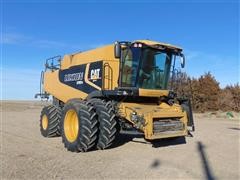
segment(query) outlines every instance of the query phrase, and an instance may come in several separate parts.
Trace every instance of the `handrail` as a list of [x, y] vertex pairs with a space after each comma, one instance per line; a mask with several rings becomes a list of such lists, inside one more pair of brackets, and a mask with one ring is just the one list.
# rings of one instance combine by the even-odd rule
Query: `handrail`
[[59, 55], [57, 56], [56, 56], [46, 59], [45, 68], [45, 73], [48, 69], [52, 71], [60, 69], [61, 56]]
[[[106, 90], [112, 90], [113, 86], [113, 77], [112, 79], [113, 75], [113, 71], [110, 65], [108, 64], [110, 63], [104, 63], [103, 74], [103, 89]], [[105, 87], [105, 80], [107, 80], [107, 87]]]
[[35, 94], [35, 98], [38, 98], [39, 95], [41, 99], [47, 99], [48, 101], [49, 97], [49, 94], [45, 92], [43, 94], [43, 87], [42, 87], [44, 83], [44, 71], [41, 71], [40, 82], [40, 86], [39, 93]]
[[35, 94], [35, 98], [40, 97], [42, 99], [49, 99], [49, 94], [43, 90], [44, 78], [44, 72], [48, 71], [46, 70], [51, 70], [52, 72], [56, 70], [60, 69], [61, 56], [59, 55], [57, 56], [56, 56], [46, 59], [45, 66], [45, 70], [43, 71], [41, 71], [40, 84], [40, 86], [39, 93]]

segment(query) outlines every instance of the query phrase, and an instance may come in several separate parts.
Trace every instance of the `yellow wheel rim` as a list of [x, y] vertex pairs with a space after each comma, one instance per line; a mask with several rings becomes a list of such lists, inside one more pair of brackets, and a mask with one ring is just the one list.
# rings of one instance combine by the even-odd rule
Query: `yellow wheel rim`
[[48, 125], [48, 120], [47, 115], [43, 115], [42, 120], [42, 127], [45, 131], [47, 129]]
[[65, 116], [64, 121], [64, 133], [66, 137], [69, 142], [73, 142], [77, 139], [79, 128], [78, 116], [76, 112], [77, 111], [70, 109], [72, 110], [68, 110]]

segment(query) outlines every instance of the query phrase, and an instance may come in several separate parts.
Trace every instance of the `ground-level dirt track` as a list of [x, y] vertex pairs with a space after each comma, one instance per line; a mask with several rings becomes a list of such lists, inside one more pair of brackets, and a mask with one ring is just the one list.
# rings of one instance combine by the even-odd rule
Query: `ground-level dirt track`
[[219, 118], [212, 116], [195, 115], [196, 132], [193, 133], [194, 137], [186, 137], [186, 139], [166, 140], [157, 141], [152, 144], [146, 141], [138, 135], [133, 134], [129, 135], [124, 134], [120, 135], [115, 146], [113, 148], [102, 151], [98, 150], [85, 153], [75, 153], [69, 152], [64, 148], [60, 138], [45, 138], [41, 136], [39, 129], [39, 117], [42, 106], [42, 103], [32, 102], [20, 102], [6, 101], [1, 103], [1, 140], [1, 157], [0, 155], [1, 168], [0, 175], [1, 179], [104, 179], [188, 179], [240, 179], [240, 122], [238, 117], [234, 120]]

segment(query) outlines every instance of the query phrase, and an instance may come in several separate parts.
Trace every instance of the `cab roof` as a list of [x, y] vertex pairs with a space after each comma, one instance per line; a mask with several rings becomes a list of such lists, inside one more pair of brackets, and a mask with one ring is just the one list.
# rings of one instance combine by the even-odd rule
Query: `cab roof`
[[147, 40], [136, 40], [132, 43], [142, 43], [149, 46], [154, 46], [152, 47], [157, 46], [162, 46], [166, 47], [170, 49], [174, 49], [178, 51], [182, 51], [182, 48], [178, 46], [176, 46], [169, 44], [155, 41]]

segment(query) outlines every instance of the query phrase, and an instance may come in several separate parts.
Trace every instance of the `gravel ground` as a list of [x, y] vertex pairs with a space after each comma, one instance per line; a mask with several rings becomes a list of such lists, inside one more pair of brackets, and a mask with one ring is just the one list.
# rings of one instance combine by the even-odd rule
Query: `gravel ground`
[[39, 128], [39, 119], [42, 103], [36, 102], [24, 102], [4, 101], [1, 105], [1, 142], [1, 156], [0, 154], [1, 170], [0, 175], [1, 179], [104, 179], [188, 179], [240, 179], [240, 160], [239, 156], [240, 142], [240, 124], [239, 117], [234, 120], [219, 117], [202, 115], [200, 114], [195, 115], [196, 132], [192, 133], [194, 137], [189, 137], [172, 140], [162, 140], [151, 143], [145, 141], [140, 135], [132, 134], [121, 134], [116, 141], [117, 142], [113, 148], [102, 151], [98, 150], [85, 153], [75, 153], [69, 152], [64, 148], [60, 138], [45, 138], [41, 136]]

